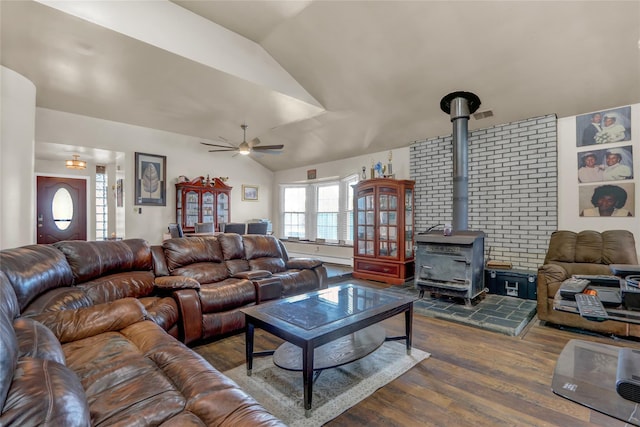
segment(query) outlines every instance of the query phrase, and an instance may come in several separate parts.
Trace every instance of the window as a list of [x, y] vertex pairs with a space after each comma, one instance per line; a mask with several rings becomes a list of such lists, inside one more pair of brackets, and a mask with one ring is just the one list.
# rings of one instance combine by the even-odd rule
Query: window
[[316, 238], [322, 238], [332, 240], [338, 240], [338, 226], [339, 204], [339, 184], [333, 184], [331, 185], [325, 185], [317, 187], [317, 211]]
[[306, 196], [306, 187], [285, 187], [283, 194], [283, 203], [284, 207], [283, 212], [283, 237], [290, 237], [305, 238], [306, 235], [305, 230]]
[[292, 237], [311, 239], [320, 238], [335, 242], [342, 240], [349, 244], [353, 242], [353, 190], [352, 185], [358, 182], [358, 175], [353, 175], [342, 179], [302, 185], [282, 185], [281, 190], [281, 215], [283, 227], [281, 237], [285, 238]]
[[106, 240], [108, 237], [108, 210], [107, 201], [108, 197], [107, 175], [105, 166], [96, 166], [96, 240]]
[[357, 184], [358, 180], [358, 176], [351, 176], [344, 179], [344, 186], [346, 189], [346, 197], [344, 213], [343, 217], [345, 232], [344, 240], [350, 243], [354, 242], [353, 241], [354, 231], [354, 219], [353, 214], [354, 194], [353, 185]]

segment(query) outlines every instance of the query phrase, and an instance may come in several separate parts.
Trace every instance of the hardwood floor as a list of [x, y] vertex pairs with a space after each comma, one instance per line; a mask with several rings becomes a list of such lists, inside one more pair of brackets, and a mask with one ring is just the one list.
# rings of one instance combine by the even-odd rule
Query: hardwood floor
[[[640, 342], [622, 340], [577, 333], [543, 325], [535, 318], [519, 337], [512, 337], [442, 320], [415, 315], [413, 337], [414, 347], [430, 352], [430, 357], [326, 425], [331, 427], [344, 426], [594, 426], [616, 427], [626, 424], [558, 396], [551, 391], [551, 380], [556, 361], [565, 344], [573, 338], [640, 349]], [[239, 334], [208, 345], [208, 356], [217, 369], [224, 371], [244, 363], [244, 334]], [[256, 351], [275, 348], [281, 341], [260, 330], [256, 330]], [[401, 334], [404, 326], [402, 315], [382, 322], [390, 334]]]

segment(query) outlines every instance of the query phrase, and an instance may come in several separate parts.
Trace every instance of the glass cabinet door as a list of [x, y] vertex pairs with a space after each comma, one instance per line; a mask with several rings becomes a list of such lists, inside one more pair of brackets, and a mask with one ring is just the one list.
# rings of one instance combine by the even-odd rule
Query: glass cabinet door
[[217, 224], [224, 223], [229, 223], [229, 198], [228, 194], [224, 193], [219, 193], [217, 197]]
[[397, 228], [398, 224], [397, 212], [398, 204], [398, 199], [397, 195], [392, 193], [396, 190], [390, 189], [382, 188], [378, 197], [379, 206], [378, 207], [378, 256], [398, 258], [398, 232]]
[[195, 191], [189, 191], [185, 194], [186, 204], [185, 208], [186, 212], [186, 216], [185, 221], [187, 227], [194, 227], [196, 222], [199, 222], [199, 193]]
[[357, 253], [360, 255], [374, 255], [375, 227], [374, 194], [368, 194], [357, 197]]
[[413, 229], [413, 189], [406, 189], [405, 192], [405, 257], [410, 258], [414, 256], [413, 251], [414, 246], [413, 245], [414, 230]]
[[214, 223], [214, 205], [215, 197], [213, 192], [207, 191], [202, 193], [202, 218], [201, 222], [206, 223]]
[[176, 223], [181, 224], [183, 220], [182, 215], [182, 189], [177, 189], [176, 196]]

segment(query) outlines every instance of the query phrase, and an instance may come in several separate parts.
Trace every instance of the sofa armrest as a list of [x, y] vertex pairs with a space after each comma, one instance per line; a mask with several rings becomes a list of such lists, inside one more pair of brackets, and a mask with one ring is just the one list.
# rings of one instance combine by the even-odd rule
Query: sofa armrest
[[231, 276], [234, 278], [245, 279], [253, 281], [256, 280], [271, 277], [272, 273], [266, 270], [247, 270], [249, 271], [244, 271], [236, 273]]
[[134, 298], [126, 298], [101, 304], [90, 307], [52, 312], [45, 312], [32, 317], [51, 329], [61, 343], [70, 342], [97, 335], [101, 333], [112, 331], [118, 331], [134, 323], [146, 320], [148, 314], [141, 302]]
[[308, 258], [291, 258], [286, 261], [286, 267], [289, 269], [313, 269], [322, 265], [322, 261], [316, 259]]
[[180, 315], [179, 320], [179, 331], [182, 341], [187, 345], [202, 338], [203, 330], [203, 318], [200, 298], [196, 289], [182, 289], [173, 292], [173, 296], [178, 305]]
[[200, 283], [196, 280], [192, 278], [184, 276], [164, 276], [160, 277], [156, 277], [154, 281], [155, 288], [159, 290], [168, 291], [182, 289], [200, 289]]

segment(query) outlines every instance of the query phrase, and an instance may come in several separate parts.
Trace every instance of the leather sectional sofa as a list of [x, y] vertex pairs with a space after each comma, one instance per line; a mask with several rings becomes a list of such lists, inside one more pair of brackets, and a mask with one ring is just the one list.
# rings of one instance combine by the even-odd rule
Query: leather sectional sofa
[[[283, 425], [220, 372], [177, 339], [199, 341], [242, 329], [244, 324], [237, 311], [240, 307], [321, 287], [326, 274], [320, 262], [306, 259], [289, 260], [280, 242], [271, 236], [252, 236], [222, 235], [218, 238], [192, 238], [172, 239], [153, 249], [145, 241], [138, 239], [98, 242], [67, 241], [49, 245], [33, 245], [0, 251], [0, 425], [28, 426], [33, 425], [70, 426], [106, 425], [217, 426], [279, 426]], [[240, 256], [240, 248], [250, 256]], [[184, 335], [185, 329], [197, 332]]]
[[543, 265], [538, 269], [537, 282], [537, 316], [541, 320], [556, 324], [622, 336], [633, 336], [640, 337], [640, 326], [624, 322], [609, 320], [602, 322], [589, 321], [577, 314], [557, 310], [553, 310], [553, 300], [562, 282], [574, 275], [612, 275], [609, 264], [626, 264], [637, 265], [638, 261], [633, 234], [625, 230], [612, 230], [601, 232], [588, 230], [577, 233], [570, 231], [561, 230], [552, 233], [547, 253]]

